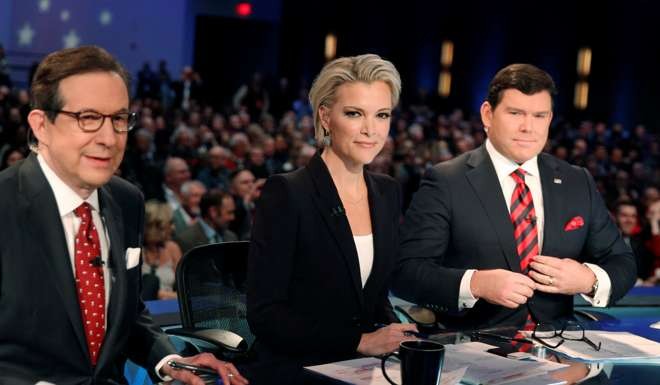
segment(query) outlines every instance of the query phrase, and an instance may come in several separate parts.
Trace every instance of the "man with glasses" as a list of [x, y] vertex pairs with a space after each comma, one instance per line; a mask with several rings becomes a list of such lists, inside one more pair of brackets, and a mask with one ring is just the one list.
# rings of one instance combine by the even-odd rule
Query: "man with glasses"
[[61, 384], [86, 383], [108, 384], [125, 383], [124, 364], [128, 358], [163, 377], [170, 376], [186, 382], [201, 385], [203, 380], [184, 370], [176, 371], [166, 364], [172, 359], [216, 369], [226, 383], [241, 384], [247, 383], [231, 364], [219, 361], [209, 354], [186, 358], [178, 357], [168, 338], [153, 322], [140, 297], [141, 260], [140, 256], [144, 211], [142, 195], [134, 186], [114, 175], [122, 160], [129, 130], [133, 128], [137, 117], [129, 111], [128, 76], [122, 65], [102, 48], [89, 46], [58, 51], [47, 56], [37, 68], [32, 85], [32, 109], [27, 118], [37, 142], [32, 153], [25, 161], [0, 173], [0, 216], [6, 225], [0, 235], [0, 383], [34, 383], [41, 380]]

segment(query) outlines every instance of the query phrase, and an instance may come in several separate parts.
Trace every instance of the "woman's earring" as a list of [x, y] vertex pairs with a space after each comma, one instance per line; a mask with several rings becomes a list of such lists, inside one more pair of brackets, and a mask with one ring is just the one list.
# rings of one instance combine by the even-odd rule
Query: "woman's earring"
[[322, 142], [322, 143], [324, 147], [328, 147], [331, 146], [331, 138], [329, 132], [324, 128], [323, 127], [324, 132], [324, 136]]

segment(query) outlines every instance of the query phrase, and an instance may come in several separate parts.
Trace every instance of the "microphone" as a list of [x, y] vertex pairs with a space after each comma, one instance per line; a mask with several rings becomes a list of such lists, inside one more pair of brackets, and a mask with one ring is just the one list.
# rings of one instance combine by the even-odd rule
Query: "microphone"
[[345, 215], [345, 211], [342, 205], [338, 205], [340, 206], [334, 207], [331, 210], [331, 215], [334, 217], [339, 217], [343, 215]]
[[102, 260], [101, 256], [97, 256], [89, 260], [90, 264], [95, 267], [101, 267], [106, 263]]

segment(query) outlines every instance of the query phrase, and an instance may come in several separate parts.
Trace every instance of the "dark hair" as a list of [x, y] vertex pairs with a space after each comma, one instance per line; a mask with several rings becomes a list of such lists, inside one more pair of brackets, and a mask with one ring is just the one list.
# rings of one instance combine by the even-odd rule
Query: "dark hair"
[[639, 209], [637, 205], [632, 201], [627, 199], [624, 199], [617, 201], [615, 205], [614, 212], [615, 215], [618, 214], [621, 207], [626, 206], [634, 207], [635, 208], [637, 213], [639, 214]]
[[202, 217], [207, 218], [211, 207], [221, 207], [224, 198], [229, 198], [233, 199], [230, 195], [218, 189], [213, 189], [204, 194], [201, 199], [200, 204], [200, 210]]
[[515, 89], [527, 95], [532, 95], [544, 91], [548, 91], [551, 97], [555, 95], [557, 91], [553, 79], [548, 73], [533, 65], [529, 64], [511, 64], [498, 72], [490, 82], [488, 90], [487, 100], [494, 110], [501, 100], [502, 92], [508, 89]]
[[62, 79], [75, 75], [93, 72], [114, 72], [122, 78], [128, 90], [130, 90], [130, 77], [124, 66], [103, 48], [96, 46], [84, 46], [76, 48], [63, 49], [52, 53], [45, 57], [38, 66], [34, 75], [31, 86], [31, 108], [47, 111], [47, 116], [52, 122], [57, 114], [51, 111], [60, 110], [64, 103], [59, 92], [59, 84]]

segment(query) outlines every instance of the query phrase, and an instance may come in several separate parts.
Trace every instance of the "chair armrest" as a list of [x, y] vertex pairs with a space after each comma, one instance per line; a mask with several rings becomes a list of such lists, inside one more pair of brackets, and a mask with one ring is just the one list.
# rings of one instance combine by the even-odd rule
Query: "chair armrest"
[[171, 335], [196, 339], [200, 340], [233, 353], [239, 353], [243, 354], [247, 353], [249, 347], [246, 341], [239, 335], [230, 331], [219, 329], [186, 328], [185, 328], [176, 328], [172, 329], [167, 329], [166, 332]]

